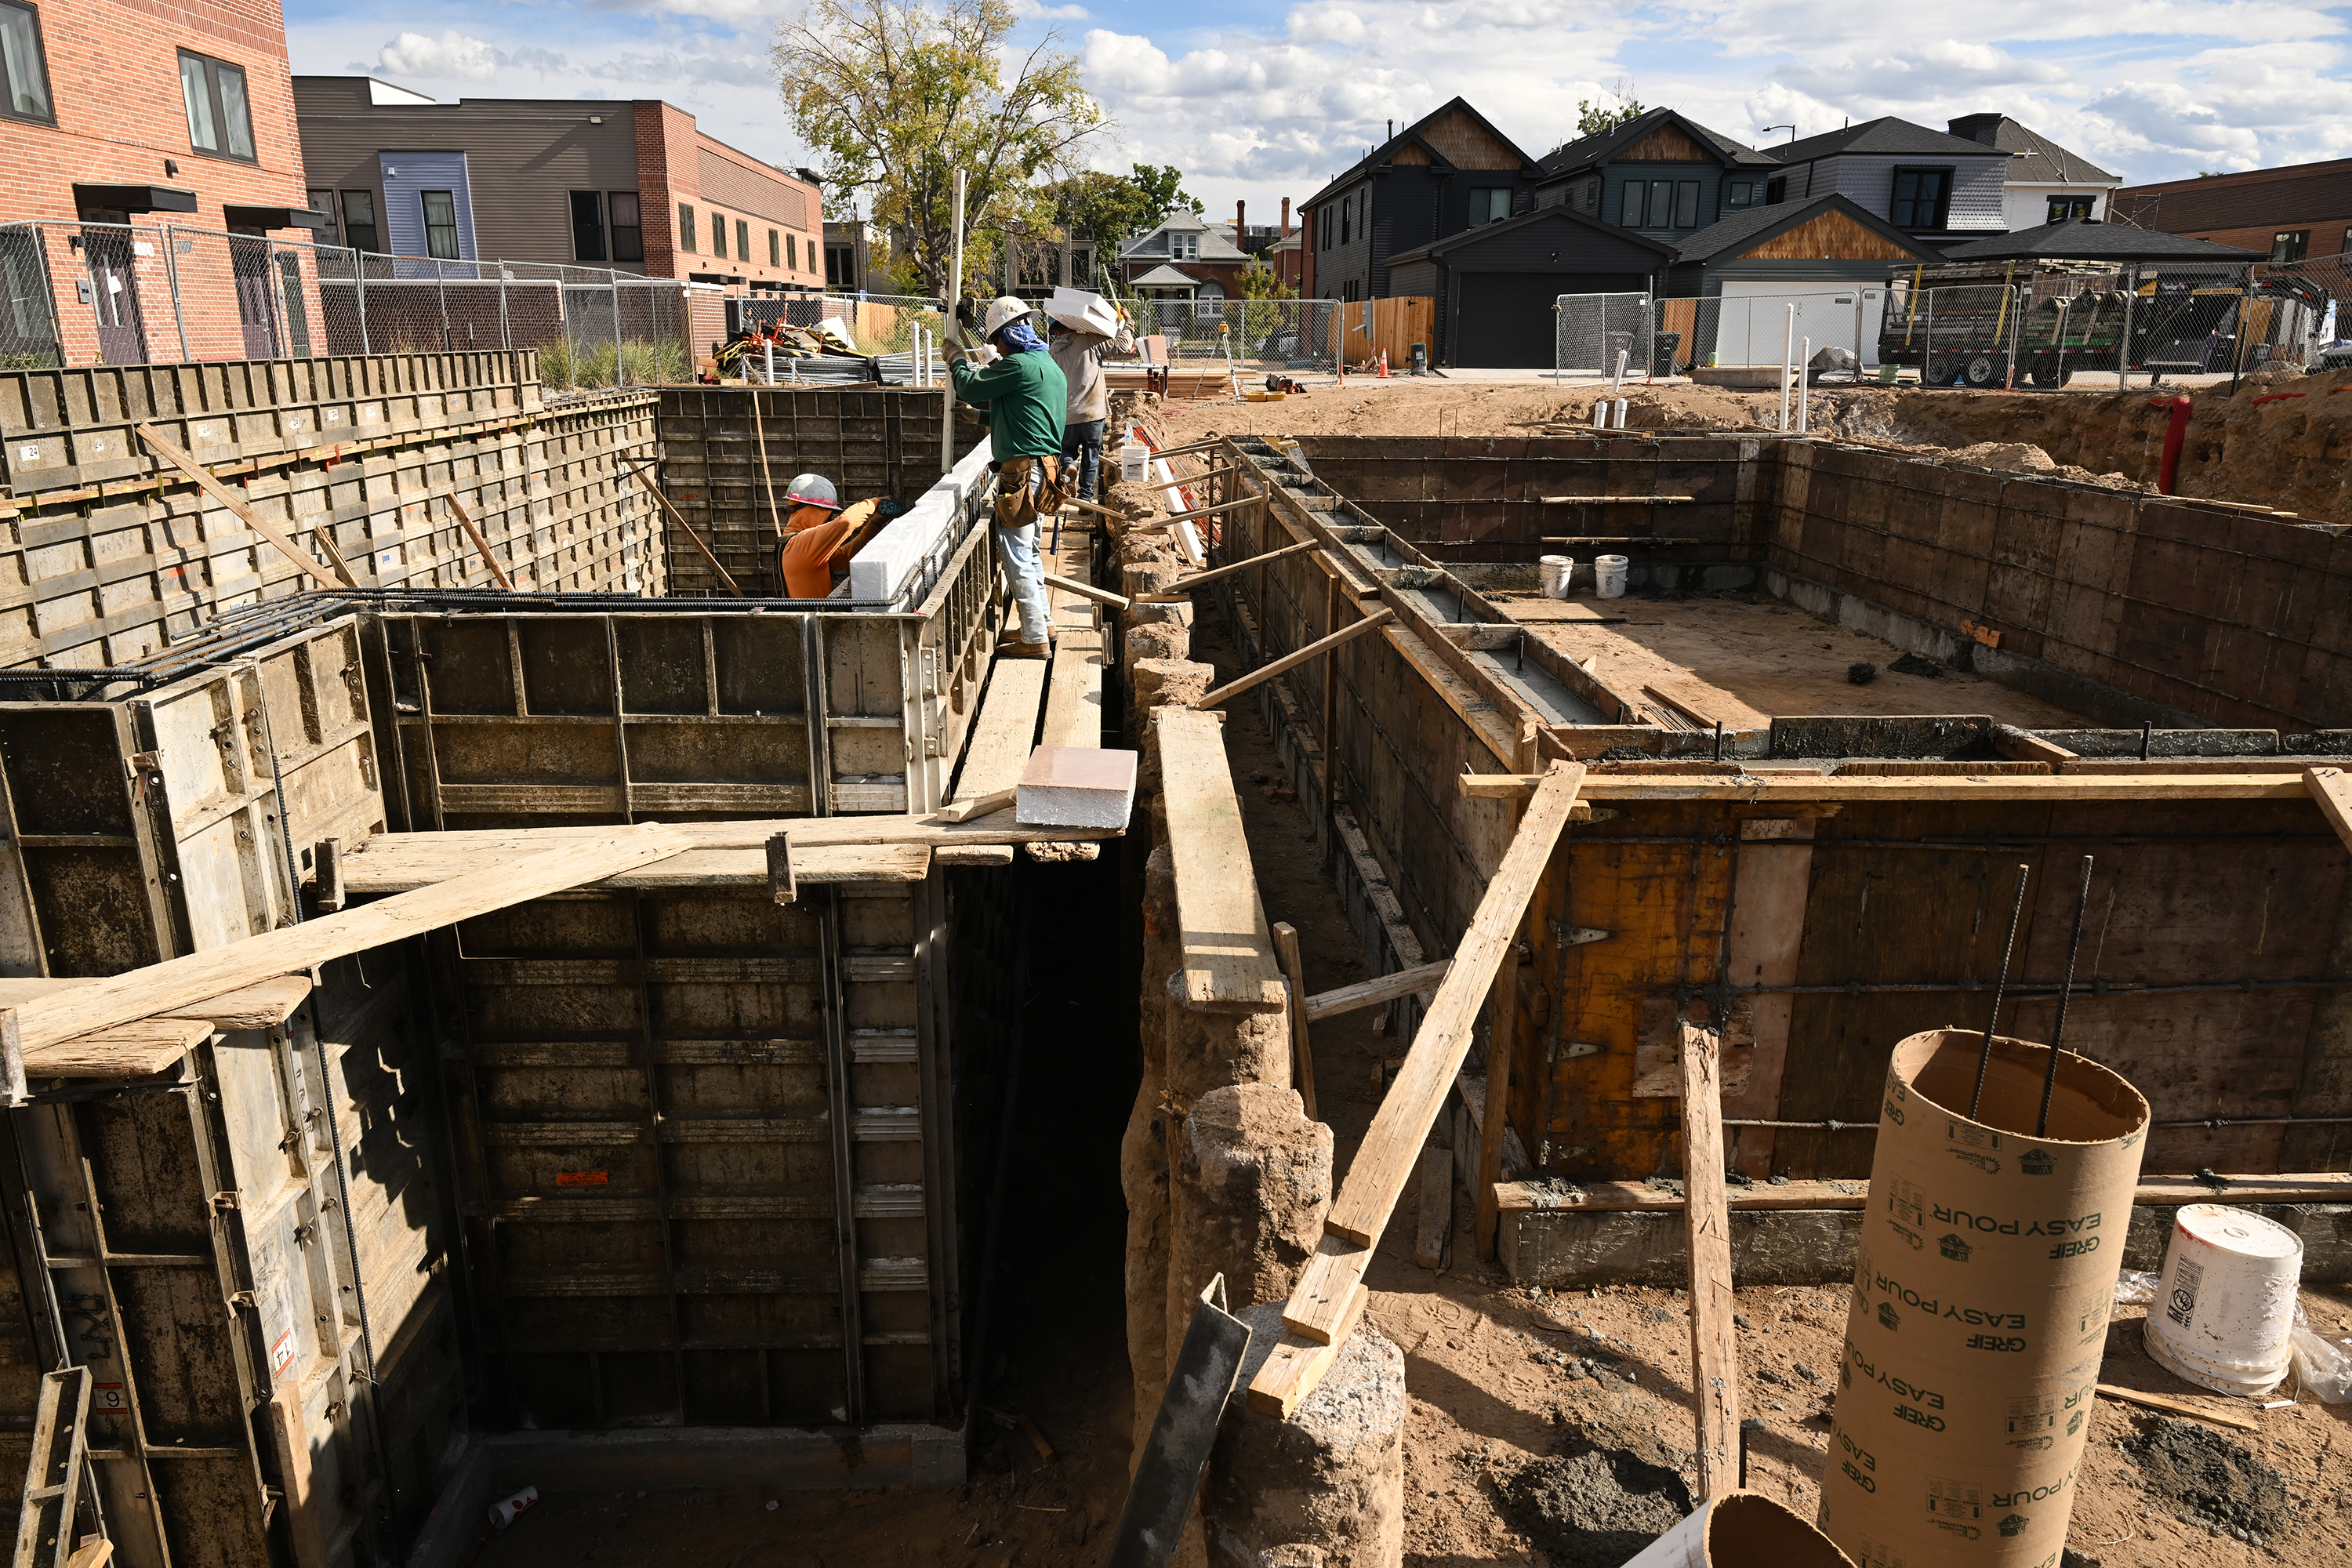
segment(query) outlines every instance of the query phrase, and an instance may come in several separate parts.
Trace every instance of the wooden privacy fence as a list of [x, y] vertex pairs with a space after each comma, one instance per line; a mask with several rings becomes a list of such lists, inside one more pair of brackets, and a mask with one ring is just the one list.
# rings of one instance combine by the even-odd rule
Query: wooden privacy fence
[[1385, 350], [1392, 370], [1410, 365], [1412, 343], [1424, 343], [1433, 363], [1438, 354], [1433, 336], [1434, 300], [1429, 297], [1397, 297], [1340, 304], [1334, 315], [1332, 352], [1342, 356], [1350, 367], [1369, 365]]

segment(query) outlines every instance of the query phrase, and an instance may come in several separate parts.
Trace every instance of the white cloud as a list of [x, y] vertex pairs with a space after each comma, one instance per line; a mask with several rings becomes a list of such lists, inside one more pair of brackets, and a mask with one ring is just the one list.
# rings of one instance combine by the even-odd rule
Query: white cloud
[[1040, 0], [1013, 0], [1013, 13], [1023, 19], [1044, 20], [1084, 20], [1091, 15], [1084, 5], [1074, 4], [1053, 5], [1042, 4]]
[[397, 75], [433, 79], [487, 81], [497, 74], [499, 51], [487, 40], [448, 29], [436, 37], [404, 31], [379, 51], [377, 61], [382, 69]]
[[1364, 21], [1355, 11], [1334, 5], [1313, 5], [1292, 11], [1286, 19], [1286, 33], [1291, 41], [1304, 46], [1328, 42], [1358, 47], [1369, 41], [1370, 34]]

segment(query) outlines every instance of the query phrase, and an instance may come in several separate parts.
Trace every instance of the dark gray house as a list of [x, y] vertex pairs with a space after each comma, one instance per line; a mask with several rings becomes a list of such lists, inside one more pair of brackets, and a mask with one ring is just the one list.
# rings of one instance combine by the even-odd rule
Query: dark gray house
[[1875, 363], [1878, 323], [1890, 272], [1942, 261], [1941, 250], [1888, 224], [1844, 195], [1827, 195], [1738, 211], [1681, 241], [1664, 279], [1659, 331], [1678, 334], [1675, 349], [1677, 365], [1777, 363], [1789, 326], [1786, 311], [1793, 306], [1797, 332], [1817, 350], [1832, 344], [1854, 351], [1865, 365]]
[[1559, 147], [1542, 159], [1536, 205], [1557, 205], [1671, 243], [1739, 212], [1765, 204], [1769, 182], [1781, 171], [1775, 159], [1665, 109], [1655, 109], [1619, 126]]
[[1536, 161], [1458, 97], [1394, 135], [1307, 200], [1305, 296], [1357, 301], [1417, 292], [1392, 285], [1384, 258], [1528, 210], [1538, 171]]
[[1449, 237], [1383, 259], [1391, 294], [1433, 297], [1436, 342], [1430, 352], [1441, 365], [1524, 368], [1550, 367], [1555, 362], [1554, 304], [1559, 295], [1653, 291], [1675, 255], [1671, 246], [1557, 204]]
[[1780, 167], [1766, 184], [1765, 203], [1806, 202], [1830, 195], [1843, 195], [1896, 229], [1934, 244], [1948, 245], [2000, 235], [2009, 228], [2003, 198], [2011, 154], [1995, 147], [1887, 116], [1765, 150]]

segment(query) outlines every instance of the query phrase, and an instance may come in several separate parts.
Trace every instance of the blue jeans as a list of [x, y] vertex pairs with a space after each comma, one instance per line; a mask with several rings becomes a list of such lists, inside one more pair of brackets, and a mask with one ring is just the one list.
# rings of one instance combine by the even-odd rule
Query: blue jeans
[[1074, 494], [1080, 500], [1093, 500], [1097, 499], [1107, 420], [1066, 424], [1062, 455], [1066, 460], [1076, 462]]
[[1038, 550], [1039, 525], [1033, 523], [1018, 529], [993, 528], [1000, 558], [1012, 583], [1013, 596], [1020, 617], [1022, 640], [1032, 645], [1047, 641], [1050, 636], [1050, 612]]

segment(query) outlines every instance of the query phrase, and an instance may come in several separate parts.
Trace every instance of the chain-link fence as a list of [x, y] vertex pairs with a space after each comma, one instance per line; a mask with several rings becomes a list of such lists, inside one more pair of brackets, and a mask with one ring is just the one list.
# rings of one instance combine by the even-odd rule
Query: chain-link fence
[[189, 362], [377, 353], [538, 349], [542, 380], [552, 389], [587, 388], [684, 380], [689, 369], [684, 285], [677, 280], [554, 264], [404, 258], [173, 225], [114, 225], [36, 219], [0, 226], [0, 278], [7, 305], [0, 320], [0, 367]]
[[2314, 370], [2352, 368], [2352, 253], [2287, 263], [2262, 263], [2253, 268], [2259, 295], [2278, 301], [2264, 336], [2272, 362], [2293, 361]]
[[1226, 298], [1193, 300], [1141, 299], [1120, 301], [1129, 309], [1138, 338], [1157, 336], [1165, 340], [1168, 363], [1173, 365], [1232, 363], [1237, 374], [1252, 378], [1286, 370], [1330, 370], [1333, 365], [1337, 301], [1317, 300], [1256, 300]]
[[812, 328], [830, 321], [837, 323], [860, 353], [878, 357], [911, 353], [919, 328], [935, 343], [945, 321], [941, 303], [934, 297], [862, 294], [853, 295], [755, 295], [735, 301], [734, 311], [741, 324], [770, 331], [775, 327]]
[[1555, 374], [1563, 377], [1606, 380], [1618, 374], [1621, 361], [1625, 374], [1638, 378], [1650, 374], [1647, 343], [1653, 332], [1652, 299], [1646, 292], [1558, 296], [1555, 304]]

